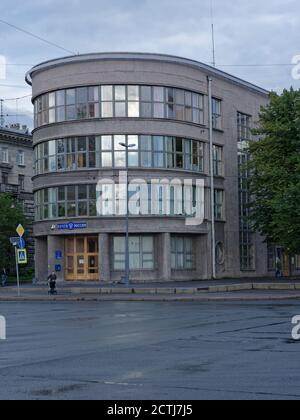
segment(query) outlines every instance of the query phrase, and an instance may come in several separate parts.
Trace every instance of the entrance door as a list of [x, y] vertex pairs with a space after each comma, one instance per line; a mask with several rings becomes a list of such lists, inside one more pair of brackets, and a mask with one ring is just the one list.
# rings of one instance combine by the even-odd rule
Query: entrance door
[[72, 281], [92, 281], [99, 280], [99, 262], [98, 237], [84, 237], [78, 236], [67, 238], [65, 241], [66, 269], [65, 278]]

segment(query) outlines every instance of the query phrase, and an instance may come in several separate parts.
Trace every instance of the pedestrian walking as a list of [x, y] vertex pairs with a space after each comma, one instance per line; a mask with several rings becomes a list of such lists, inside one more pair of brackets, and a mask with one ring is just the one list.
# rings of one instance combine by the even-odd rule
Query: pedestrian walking
[[57, 276], [56, 276], [55, 272], [52, 272], [48, 277], [49, 290], [48, 294], [52, 295], [56, 295], [57, 294], [56, 285]]

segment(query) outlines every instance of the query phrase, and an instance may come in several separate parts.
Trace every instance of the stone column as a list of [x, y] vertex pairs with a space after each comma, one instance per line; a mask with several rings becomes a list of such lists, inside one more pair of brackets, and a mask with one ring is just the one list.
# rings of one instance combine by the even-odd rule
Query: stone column
[[108, 234], [99, 234], [99, 280], [102, 282], [110, 282], [111, 278], [110, 256], [110, 243], [109, 238], [110, 238]]
[[[55, 266], [57, 265], [61, 265], [61, 271], [56, 273], [57, 277], [57, 281], [60, 282], [64, 281], [65, 264], [64, 245], [64, 237], [56, 236], [48, 236], [48, 274], [49, 274], [53, 271], [55, 271]], [[56, 251], [60, 251], [62, 254], [62, 259], [57, 260], [56, 257]]]
[[36, 238], [35, 241], [35, 276], [38, 282], [43, 282], [47, 281], [48, 265], [48, 255], [47, 242], [47, 238]]
[[159, 251], [157, 256], [158, 260], [158, 265], [159, 279], [162, 281], [170, 281], [171, 279], [171, 234], [169, 233], [162, 233], [159, 238], [160, 242], [160, 246], [158, 248]]
[[204, 235], [199, 235], [196, 239], [196, 263], [197, 279], [201, 280], [206, 279], [208, 279], [210, 275], [211, 266], [210, 241], [209, 243], [210, 237], [209, 235], [202, 234]]

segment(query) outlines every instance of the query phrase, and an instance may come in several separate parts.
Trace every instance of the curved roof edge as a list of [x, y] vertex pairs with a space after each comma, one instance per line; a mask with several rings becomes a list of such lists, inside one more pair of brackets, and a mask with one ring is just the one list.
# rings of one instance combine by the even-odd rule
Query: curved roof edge
[[26, 73], [25, 81], [30, 85], [32, 85], [32, 78], [34, 74], [44, 70], [67, 64], [77, 63], [91, 61], [125, 60], [148, 61], [154, 61], [186, 65], [197, 69], [206, 71], [210, 75], [215, 76], [245, 87], [264, 95], [269, 95], [269, 91], [249, 82], [206, 64], [194, 60], [176, 56], [164, 54], [146, 53], [113, 52], [111, 53], [95, 53], [83, 54], [72, 56], [68, 56], [47, 61], [35, 66]]

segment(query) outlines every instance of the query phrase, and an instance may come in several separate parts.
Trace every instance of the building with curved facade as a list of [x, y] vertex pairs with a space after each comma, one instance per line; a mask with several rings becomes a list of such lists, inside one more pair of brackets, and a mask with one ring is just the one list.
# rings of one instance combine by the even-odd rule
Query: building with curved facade
[[[127, 196], [120, 178], [129, 182], [130, 216], [129, 220], [130, 240], [129, 250], [131, 278], [137, 281], [158, 281], [203, 279], [212, 278], [212, 208], [215, 221], [215, 246], [217, 277], [246, 277], [268, 274], [267, 247], [245, 220], [248, 199], [247, 180], [239, 164], [246, 158], [243, 145], [249, 141], [261, 106], [268, 102], [268, 92], [249, 83], [198, 62], [172, 56], [148, 54], [110, 53], [81, 55], [54, 60], [35, 66], [27, 75], [26, 80], [32, 86], [35, 115], [35, 128], [33, 134], [35, 165], [34, 187], [35, 203], [36, 277], [44, 281], [50, 271], [56, 270], [60, 280], [88, 280], [108, 282], [120, 280], [125, 270], [125, 220]], [[212, 80], [213, 95], [212, 106], [214, 191], [211, 204], [208, 78]], [[203, 221], [195, 223], [198, 204], [203, 207]]]

